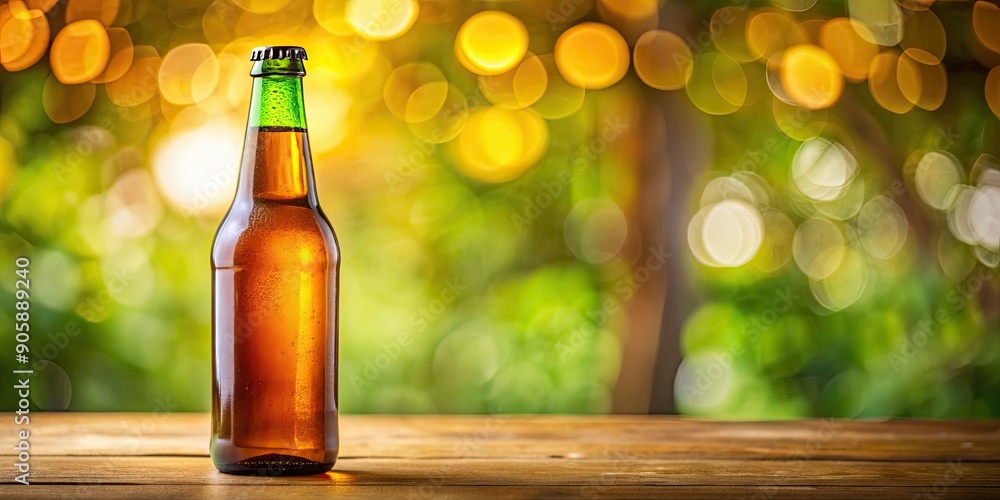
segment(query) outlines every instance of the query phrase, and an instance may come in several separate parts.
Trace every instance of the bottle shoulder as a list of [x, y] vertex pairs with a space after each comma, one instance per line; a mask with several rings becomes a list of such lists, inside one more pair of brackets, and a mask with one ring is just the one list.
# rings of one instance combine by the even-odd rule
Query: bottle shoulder
[[303, 264], [337, 266], [340, 258], [340, 250], [336, 235], [331, 224], [318, 206], [312, 207], [293, 204], [266, 202], [255, 202], [247, 206], [234, 205], [220, 224], [213, 243], [212, 262], [214, 268], [241, 265], [264, 258], [274, 260], [279, 258], [288, 263], [298, 262]]

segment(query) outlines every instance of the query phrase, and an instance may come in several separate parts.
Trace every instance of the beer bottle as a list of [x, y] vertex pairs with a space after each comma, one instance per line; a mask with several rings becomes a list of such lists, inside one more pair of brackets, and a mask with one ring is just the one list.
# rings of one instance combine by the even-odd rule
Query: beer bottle
[[251, 104], [237, 190], [233, 204], [217, 230], [212, 253], [213, 283], [213, 404], [211, 456], [219, 471], [238, 474], [289, 475], [318, 474], [331, 469], [339, 452], [337, 386], [339, 249], [334, 231], [318, 205], [304, 110], [302, 83], [306, 53], [302, 47], [274, 46], [255, 48], [251, 54], [253, 85]]

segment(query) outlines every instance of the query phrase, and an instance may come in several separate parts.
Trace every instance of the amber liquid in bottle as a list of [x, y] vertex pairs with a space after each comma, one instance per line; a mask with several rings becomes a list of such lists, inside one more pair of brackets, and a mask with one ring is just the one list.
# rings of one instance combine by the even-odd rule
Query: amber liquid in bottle
[[[213, 280], [213, 409], [211, 455], [214, 463], [221, 472], [266, 475], [296, 475], [324, 473], [332, 468], [338, 453], [337, 377], [339, 248], [333, 229], [317, 203], [305, 120], [301, 83], [304, 51], [254, 51], [254, 88], [238, 188], [233, 204], [217, 231], [212, 256]], [[279, 54], [288, 58], [268, 59]]]

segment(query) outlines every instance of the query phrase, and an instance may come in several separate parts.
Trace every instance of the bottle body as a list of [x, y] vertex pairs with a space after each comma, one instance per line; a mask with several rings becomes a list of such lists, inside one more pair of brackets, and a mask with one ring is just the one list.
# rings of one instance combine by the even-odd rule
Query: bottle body
[[[307, 133], [303, 127], [255, 125], [252, 117], [245, 144], [238, 191], [233, 205], [217, 231], [212, 254], [213, 290], [213, 409], [211, 457], [221, 472], [268, 475], [316, 474], [332, 469], [339, 447], [337, 391], [339, 248], [332, 228], [315, 199]], [[255, 82], [254, 101], [261, 99], [259, 82]]]

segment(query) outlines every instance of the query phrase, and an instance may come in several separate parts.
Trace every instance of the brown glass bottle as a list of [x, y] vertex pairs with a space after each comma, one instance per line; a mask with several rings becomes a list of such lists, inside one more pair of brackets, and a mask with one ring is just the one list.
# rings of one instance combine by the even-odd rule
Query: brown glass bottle
[[304, 110], [302, 87], [305, 51], [298, 47], [266, 47], [253, 50], [253, 92], [238, 186], [234, 202], [216, 233], [212, 256], [213, 280], [213, 411], [211, 456], [218, 470], [229, 473], [271, 475], [296, 475], [324, 473], [332, 468], [338, 453], [337, 363], [338, 326], [339, 248], [333, 229], [320, 208], [316, 196]]

